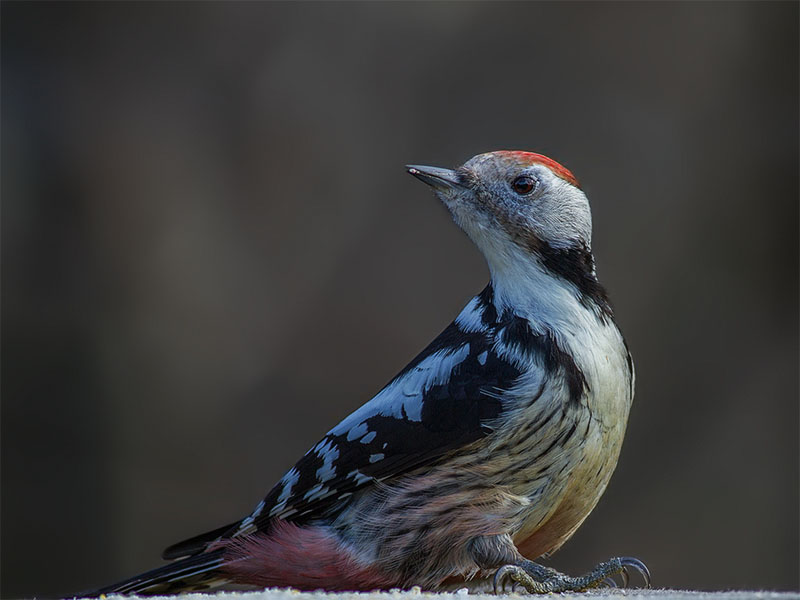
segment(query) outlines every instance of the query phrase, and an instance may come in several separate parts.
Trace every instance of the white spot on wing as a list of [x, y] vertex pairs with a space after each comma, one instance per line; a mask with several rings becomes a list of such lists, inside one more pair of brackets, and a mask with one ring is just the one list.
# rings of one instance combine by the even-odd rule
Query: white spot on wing
[[236, 533], [238, 535], [255, 529], [252, 526], [256, 518], [260, 515], [263, 510], [265, 506], [264, 500], [261, 500], [250, 515], [244, 519], [241, 522]]
[[376, 453], [378, 454], [374, 454], [370, 455], [369, 460], [370, 463], [374, 463], [379, 461], [382, 460], [386, 456], [382, 453]]
[[362, 422], [355, 426], [350, 429], [347, 434], [347, 441], [351, 442], [359, 438], [368, 432], [367, 424]]
[[331, 494], [332, 492], [330, 488], [321, 483], [318, 483], [307, 491], [302, 498], [305, 500], [311, 501], [320, 499], [325, 497]]
[[286, 503], [291, 495], [293, 486], [295, 485], [299, 478], [299, 473], [295, 467], [292, 467], [283, 477], [280, 481], [283, 487], [275, 505], [270, 511], [270, 516], [274, 515], [282, 511], [286, 507]]
[[[428, 356], [415, 367], [394, 380], [369, 401], [347, 417], [329, 432], [332, 435], [342, 435], [347, 431], [349, 441], [353, 430], [357, 433], [367, 431], [365, 421], [374, 416], [382, 416], [400, 418], [405, 414], [410, 421], [421, 421], [423, 395], [432, 387], [445, 383], [454, 369], [465, 360], [469, 353], [469, 344], [465, 343], [455, 348], [444, 348]], [[359, 435], [353, 435], [353, 440]]]
[[259, 516], [263, 510], [265, 506], [265, 504], [264, 500], [261, 500], [251, 514], [251, 517], [254, 518]]
[[486, 331], [486, 326], [482, 323], [483, 311], [479, 297], [474, 297], [464, 308], [455, 320], [456, 324], [461, 331], [469, 333], [475, 332]]
[[361, 438], [360, 442], [364, 444], [370, 443], [376, 436], [377, 435], [375, 431], [373, 431], [368, 433], [368, 434]]
[[283, 485], [283, 489], [281, 494], [278, 499], [279, 501], [288, 497], [291, 493], [294, 484], [298, 481], [299, 477], [299, 471], [293, 466], [282, 478], [280, 481]]
[[483, 352], [477, 356], [477, 360], [481, 365], [485, 365], [487, 360], [488, 355], [488, 351]]
[[325, 440], [317, 445], [316, 450], [318, 456], [323, 459], [323, 464], [316, 472], [316, 477], [318, 481], [323, 482], [328, 481], [336, 476], [336, 471], [333, 463], [340, 455], [339, 449], [328, 439]]

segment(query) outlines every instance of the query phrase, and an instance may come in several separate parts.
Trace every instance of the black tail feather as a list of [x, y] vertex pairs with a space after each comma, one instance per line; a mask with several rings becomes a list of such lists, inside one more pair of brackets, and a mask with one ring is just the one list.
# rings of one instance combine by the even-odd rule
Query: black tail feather
[[223, 550], [220, 549], [186, 558], [140, 574], [121, 582], [77, 595], [76, 598], [90, 598], [102, 595], [119, 594], [153, 595], [170, 594], [186, 591], [202, 591], [225, 584], [229, 580], [221, 573], [220, 568], [223, 564]]
[[235, 531], [241, 521], [237, 521], [230, 524], [171, 545], [163, 551], [162, 556], [165, 560], [172, 560], [186, 556], [195, 555], [200, 553], [206, 549], [210, 543]]

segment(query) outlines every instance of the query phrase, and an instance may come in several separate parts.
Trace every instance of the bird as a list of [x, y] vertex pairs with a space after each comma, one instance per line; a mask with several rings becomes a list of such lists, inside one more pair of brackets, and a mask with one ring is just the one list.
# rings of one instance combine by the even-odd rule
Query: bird
[[358, 591], [419, 588], [434, 591], [475, 578], [492, 581], [496, 593], [519, 586], [530, 593], [578, 591], [613, 583], [616, 574], [628, 585], [628, 569], [638, 571], [649, 588], [651, 574], [641, 559], [619, 556], [600, 563], [583, 576], [571, 577], [534, 561], [559, 549], [575, 532], [600, 500], [617, 463], [634, 394], [634, 366], [628, 347], [616, 323], [606, 290], [598, 281], [591, 244], [592, 222], [589, 203], [575, 176], [561, 164], [539, 153], [517, 150], [501, 150], [476, 155], [456, 169], [407, 164], [407, 172], [427, 184], [486, 259], [491, 281], [469, 301], [455, 319], [377, 394], [331, 429], [279, 480], [246, 518], [168, 547], [162, 557], [173, 562], [82, 596], [116, 593], [146, 595], [216, 589], [231, 585], [255, 588], [290, 587], [302, 590]]

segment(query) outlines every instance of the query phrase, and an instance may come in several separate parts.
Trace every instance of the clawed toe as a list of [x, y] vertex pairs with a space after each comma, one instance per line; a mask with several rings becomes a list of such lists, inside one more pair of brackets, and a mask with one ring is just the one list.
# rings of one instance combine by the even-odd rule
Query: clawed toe
[[630, 576], [626, 566], [623, 565], [620, 575], [623, 581], [623, 588], [628, 588], [630, 581]]
[[650, 588], [651, 584], [651, 578], [650, 573], [647, 567], [641, 560], [631, 557], [618, 557], [610, 560], [597, 566], [594, 573], [612, 573], [599, 583], [606, 584], [613, 582], [615, 588], [617, 583], [612, 579], [613, 575], [619, 574], [622, 580], [622, 588], [628, 588], [630, 584], [630, 575], [629, 568], [633, 568], [641, 574], [645, 584], [644, 588]]
[[498, 569], [495, 575], [493, 584], [495, 594], [504, 593], [507, 582], [511, 582], [512, 592], [517, 584], [522, 587], [529, 593], [542, 594], [559, 590], [559, 586], [566, 577], [554, 570], [529, 561], [525, 561], [521, 564], [509, 564]]
[[619, 574], [622, 580], [622, 588], [627, 588], [630, 581], [630, 577], [627, 568], [622, 564], [618, 573], [614, 573], [608, 576], [600, 582], [599, 582], [598, 586], [603, 586], [611, 588], [617, 588], [619, 587], [614, 577], [617, 574]]
[[493, 579], [493, 591], [495, 595], [505, 591], [505, 581], [507, 574], [507, 570], [510, 565], [505, 565], [507, 566], [502, 567], [497, 570]]
[[616, 583], [612, 577], [607, 577], [600, 583], [606, 587], [611, 588], [616, 588], [618, 587]]
[[513, 565], [505, 565], [496, 571], [493, 581], [493, 586], [494, 594], [497, 595], [505, 592], [506, 582], [510, 580], [511, 582], [512, 592], [515, 581], [515, 574], [518, 578], [520, 576], [519, 572], [524, 570], [520, 567]]
[[629, 575], [627, 569], [629, 567], [636, 569], [642, 576], [644, 580], [646, 589], [651, 587], [651, 575], [646, 565], [639, 559], [632, 557], [621, 557], [617, 560], [621, 562], [622, 569], [621, 573], [624, 581], [624, 587], [628, 587], [629, 579]]
[[627, 588], [630, 583], [630, 576], [629, 569], [634, 569], [640, 573], [644, 580], [645, 587], [649, 588], [651, 584], [651, 578], [649, 570], [641, 560], [631, 557], [620, 557], [598, 564], [591, 573], [577, 578], [569, 577], [554, 570], [529, 561], [524, 561], [519, 564], [509, 564], [498, 569], [494, 577], [493, 586], [495, 594], [505, 593], [507, 582], [511, 583], [512, 592], [517, 583], [530, 593], [541, 593], [571, 591], [583, 591], [597, 586], [618, 587], [613, 578], [618, 573], [622, 579], [623, 587]]

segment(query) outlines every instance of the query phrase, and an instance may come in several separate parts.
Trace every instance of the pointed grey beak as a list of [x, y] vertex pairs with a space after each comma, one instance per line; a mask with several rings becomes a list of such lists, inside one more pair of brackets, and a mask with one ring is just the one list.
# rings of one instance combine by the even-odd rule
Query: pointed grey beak
[[407, 165], [406, 168], [409, 173], [435, 189], [443, 190], [444, 189], [464, 189], [465, 187], [459, 180], [457, 173], [452, 170], [436, 167], [417, 165]]

